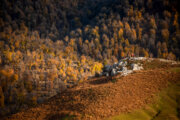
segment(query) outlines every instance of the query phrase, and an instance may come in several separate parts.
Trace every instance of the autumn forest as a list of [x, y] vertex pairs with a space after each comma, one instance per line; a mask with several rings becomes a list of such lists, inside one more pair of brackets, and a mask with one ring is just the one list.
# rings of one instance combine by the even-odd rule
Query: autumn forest
[[115, 63], [122, 58], [134, 55], [135, 56], [162, 58], [172, 60], [180, 60], [180, 19], [178, 7], [180, 1], [176, 0], [2, 0], [0, 3], [0, 116], [14, 113], [22, 107], [27, 106], [33, 106], [47, 98], [53, 96], [67, 87], [71, 87], [71, 85], [76, 85], [88, 79], [88, 77], [92, 76], [101, 71], [104, 65]]

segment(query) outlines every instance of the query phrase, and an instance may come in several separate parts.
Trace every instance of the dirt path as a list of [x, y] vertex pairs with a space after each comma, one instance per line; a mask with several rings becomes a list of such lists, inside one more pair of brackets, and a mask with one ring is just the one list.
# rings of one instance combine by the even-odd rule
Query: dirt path
[[70, 89], [62, 94], [54, 97], [49, 100], [49, 101], [34, 108], [31, 108], [27, 110], [24, 110], [5, 119], [18, 120], [59, 120], [67, 115], [71, 116], [76, 116], [75, 120], [80, 119], [87, 120], [91, 119], [93, 120], [97, 119], [97, 120], [106, 118], [115, 115], [117, 115], [123, 112], [129, 112], [135, 109], [141, 108], [147, 104], [152, 102], [153, 96], [159, 91], [167, 86], [169, 82], [175, 82], [180, 80], [180, 76], [178, 73], [167, 71], [167, 69], [156, 69], [152, 70], [139, 71], [125, 77], [119, 78], [118, 77], [117, 82], [113, 83], [106, 78], [107, 77], [94, 78], [74, 88]]

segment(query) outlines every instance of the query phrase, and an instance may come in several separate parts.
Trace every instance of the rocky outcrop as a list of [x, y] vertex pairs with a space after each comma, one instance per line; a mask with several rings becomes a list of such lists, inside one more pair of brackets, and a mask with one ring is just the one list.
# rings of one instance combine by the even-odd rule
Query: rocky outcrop
[[131, 64], [131, 69], [134, 70], [140, 70], [144, 68], [139, 64]]
[[[99, 75], [102, 76], [114, 76], [118, 74], [121, 74], [121, 76], [125, 76], [131, 73], [136, 70], [142, 70], [143, 68], [141, 64], [129, 63], [128, 62], [129, 60], [133, 61], [132, 60], [136, 61], [137, 60], [146, 60], [146, 58], [142, 57], [135, 57], [133, 58], [126, 58], [121, 60], [117, 63], [115, 63], [112, 65], [106, 65], [103, 70], [103, 72]], [[130, 69], [128, 69], [129, 67], [130, 65]]]

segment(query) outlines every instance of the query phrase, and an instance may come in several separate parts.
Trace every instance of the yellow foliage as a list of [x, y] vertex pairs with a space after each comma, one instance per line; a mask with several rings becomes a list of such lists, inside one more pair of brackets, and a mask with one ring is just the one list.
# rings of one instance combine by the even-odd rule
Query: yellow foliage
[[122, 38], [123, 34], [123, 29], [121, 28], [118, 32], [119, 39], [120, 38]]
[[77, 77], [79, 73], [80, 72], [76, 69], [73, 69], [75, 68], [68, 66], [70, 67], [67, 67], [66, 71], [67, 79], [70, 80], [77, 80], [78, 78]]
[[12, 82], [14, 82], [18, 80], [18, 76], [19, 75], [15, 74], [13, 75], [12, 76]]
[[131, 30], [130, 26], [126, 21], [125, 23], [125, 29], [129, 31]]
[[21, 43], [17, 40], [15, 43], [15, 48], [19, 48], [20, 44]]
[[20, 57], [22, 56], [22, 53], [18, 50], [16, 53], [17, 56]]
[[32, 55], [33, 59], [37, 58], [36, 57], [36, 52], [34, 51], [33, 50]]
[[129, 40], [127, 38], [125, 41], [125, 45], [128, 46], [129, 46]]
[[103, 62], [104, 67], [106, 65], [108, 65], [108, 60], [106, 58]]
[[163, 58], [167, 58], [168, 55], [169, 54], [164, 52], [162, 55]]
[[39, 56], [41, 61], [44, 59], [44, 55], [42, 51]]
[[55, 57], [55, 53], [53, 52], [48, 52], [48, 54], [53, 56], [54, 57]]
[[60, 63], [60, 68], [64, 70], [66, 66], [65, 60], [61, 60]]
[[72, 64], [72, 60], [70, 59], [68, 59], [67, 62], [68, 65], [71, 65]]
[[169, 38], [169, 30], [167, 29], [163, 29], [161, 30], [161, 34], [163, 38], [163, 39], [168, 40]]
[[25, 87], [28, 92], [31, 92], [33, 90], [32, 81], [28, 80], [27, 80], [23, 83], [25, 83]]
[[35, 96], [34, 95], [31, 99], [31, 103], [32, 105], [36, 105], [37, 103], [37, 97]]
[[53, 64], [58, 65], [59, 63], [59, 61], [55, 59], [49, 59], [48, 62], [48, 64]]
[[84, 73], [84, 69], [82, 67], [80, 70], [80, 74], [83, 74]]
[[48, 80], [52, 81], [59, 76], [58, 75], [56, 72], [49, 72], [48, 75]]
[[5, 58], [9, 61], [7, 62], [11, 62], [12, 60], [12, 56], [13, 52], [8, 51], [4, 51]]
[[13, 53], [12, 57], [13, 55], [12, 59], [13, 57], [12, 61], [15, 62], [19, 63], [20, 61], [21, 56], [22, 58], [22, 53], [20, 51], [16, 51], [18, 52]]
[[71, 76], [72, 72], [73, 72], [73, 68], [69, 66], [68, 66], [66, 70], [67, 75], [70, 76]]
[[121, 53], [121, 57], [125, 57], [125, 54], [122, 50]]
[[174, 18], [173, 25], [176, 26], [178, 25], [178, 12], [176, 12], [176, 15], [175, 13]]
[[137, 11], [136, 15], [137, 19], [141, 20], [142, 19], [142, 15], [141, 11]]
[[79, 83], [83, 83], [83, 79], [81, 78], [79, 81]]
[[115, 48], [114, 51], [114, 55], [117, 56], [118, 54], [118, 48]]
[[67, 82], [67, 80], [64, 80], [65, 85]]
[[85, 65], [86, 61], [86, 57], [85, 56], [81, 56], [81, 64], [84, 65]]
[[137, 39], [136, 30], [134, 29], [132, 29], [132, 32], [133, 40], [136, 40]]
[[75, 43], [75, 39], [70, 39], [69, 46], [74, 47]]
[[143, 50], [144, 57], [149, 57], [149, 55], [147, 51], [145, 50]]
[[0, 70], [0, 75], [3, 76], [7, 76], [8, 75], [6, 71], [4, 70]]
[[171, 52], [170, 52], [167, 57], [167, 59], [171, 60], [175, 60], [176, 58], [176, 56]]
[[158, 58], [161, 58], [162, 56], [162, 54], [160, 48], [158, 48]]
[[128, 53], [129, 49], [128, 47], [125, 47], [124, 50], [125, 53]]
[[122, 29], [124, 26], [124, 24], [120, 21], [119, 20], [119, 24]]
[[97, 37], [99, 37], [98, 28], [97, 27], [92, 30], [92, 34], [96, 36]]
[[9, 69], [7, 70], [0, 70], [0, 106], [3, 106], [4, 102], [3, 104], [3, 98], [4, 100], [3, 96], [4, 96], [2, 92], [1, 94], [1, 88], [4, 92], [8, 92], [7, 91], [9, 87], [10, 86], [16, 81], [18, 80], [18, 75], [16, 74], [14, 74], [14, 70], [13, 69]]
[[72, 47], [69, 46], [65, 48], [65, 52], [67, 56], [72, 52], [74, 51]]
[[156, 28], [157, 26], [156, 27], [156, 22], [154, 18], [151, 18], [150, 20], [150, 24], [152, 28]]
[[12, 69], [8, 69], [7, 71], [9, 74], [10, 75], [14, 74], [14, 70]]
[[0, 75], [3, 76], [10, 78], [14, 73], [14, 70], [13, 69], [10, 69], [6, 70], [0, 70]]
[[66, 77], [66, 74], [65, 73], [61, 68], [59, 72], [62, 77]]
[[40, 73], [39, 77], [41, 82], [42, 81], [44, 80], [44, 74]]
[[98, 62], [95, 62], [91, 68], [91, 73], [94, 74], [97, 72], [101, 72], [103, 67], [103, 64]]
[[142, 29], [139, 25], [138, 23], [137, 28], [137, 37], [140, 41], [142, 38]]

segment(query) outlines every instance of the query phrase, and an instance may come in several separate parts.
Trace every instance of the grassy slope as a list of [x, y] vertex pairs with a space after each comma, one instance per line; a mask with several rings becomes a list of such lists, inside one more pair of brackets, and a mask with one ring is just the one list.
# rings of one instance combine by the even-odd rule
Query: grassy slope
[[[109, 118], [108, 120], [178, 120], [180, 117], [180, 81], [176, 83], [178, 84], [169, 85], [169, 87], [160, 92], [157, 96], [155, 100], [154, 104], [148, 105], [143, 109], [133, 111], [133, 112], [125, 114], [123, 114]], [[169, 69], [171, 70], [169, 71], [176, 72], [180, 73], [180, 67], [178, 67], [176, 68]]]
[[[90, 120], [98, 119], [98, 120], [110, 117], [106, 120], [178, 120], [180, 117], [180, 78], [180, 65], [174, 65], [172, 66], [166, 63], [155, 60], [155, 61], [143, 63], [145, 71], [135, 72], [134, 74], [122, 78], [113, 84], [103, 82], [105, 78], [93, 79], [89, 81], [81, 86], [75, 88], [61, 96], [57, 96], [51, 99], [50, 102], [40, 105], [27, 111], [23, 111], [12, 116], [4, 120], [17, 120], [21, 119], [28, 120], [36, 119], [41, 120], [77, 120], [81, 120], [85, 119]], [[104, 94], [104, 88], [107, 91], [111, 91], [111, 93], [105, 100], [103, 96], [96, 100], [96, 102], [92, 102], [91, 96], [98, 96]], [[144, 101], [143, 97], [144, 98], [148, 97], [148, 100], [154, 97], [154, 93], [156, 96], [153, 103]], [[127, 111], [123, 112], [124, 108], [123, 108], [119, 108], [123, 105], [128, 106], [124, 109], [128, 109], [129, 111], [134, 110], [131, 112], [127, 113]], [[135, 106], [134, 105], [142, 106], [138, 101], [145, 103], [144, 108]], [[112, 109], [109, 113], [107, 105], [111, 106]], [[97, 81], [103, 83], [96, 85], [91, 83], [97, 83]], [[167, 88], [168, 81], [171, 82], [168, 87]], [[94, 91], [88, 91], [90, 87]], [[129, 97], [129, 93], [134, 93]], [[133, 81], [137, 81], [135, 85]], [[133, 103], [132, 103], [131, 99], [134, 99]], [[159, 93], [156, 92], [161, 90], [161, 92]], [[126, 92], [128, 94], [122, 94]], [[91, 114], [93, 116], [87, 116]], [[132, 106], [129, 107], [130, 103]], [[120, 93], [118, 95], [115, 93]], [[173, 83], [176, 81], [176, 84]], [[93, 94], [97, 92], [97, 94]], [[153, 95], [153, 97], [149, 96]], [[103, 103], [105, 104], [98, 104]], [[102, 117], [100, 116], [105, 115]]]

